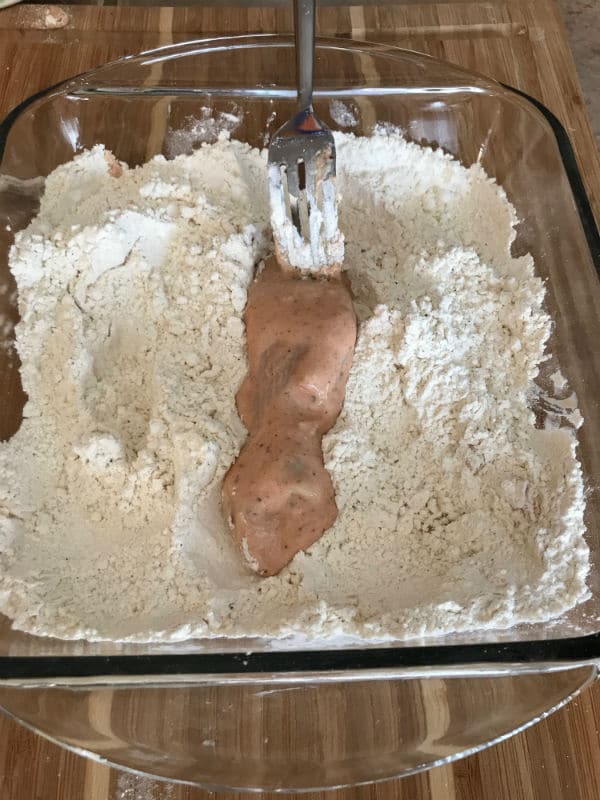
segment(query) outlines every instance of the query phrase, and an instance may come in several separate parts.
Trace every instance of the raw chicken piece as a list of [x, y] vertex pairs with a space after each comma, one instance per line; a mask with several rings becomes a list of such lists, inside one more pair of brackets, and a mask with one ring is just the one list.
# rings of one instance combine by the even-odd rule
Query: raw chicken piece
[[330, 476], [324, 467], [321, 446], [322, 437], [334, 424], [342, 408], [356, 337], [356, 319], [349, 287], [339, 271], [327, 278], [302, 278], [296, 271], [281, 266], [272, 257], [250, 287], [245, 314], [249, 371], [237, 394], [238, 411], [250, 434], [236, 461], [225, 476], [223, 487], [223, 506], [235, 538], [251, 567], [262, 575], [275, 575], [300, 551], [310, 546], [332, 525], [337, 515], [334, 491]]

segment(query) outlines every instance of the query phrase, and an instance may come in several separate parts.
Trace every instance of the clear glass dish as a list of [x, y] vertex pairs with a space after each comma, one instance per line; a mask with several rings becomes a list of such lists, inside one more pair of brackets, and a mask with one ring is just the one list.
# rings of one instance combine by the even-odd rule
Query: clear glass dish
[[[294, 792], [334, 788], [404, 776], [469, 755], [526, 728], [559, 709], [595, 679], [596, 668], [589, 666], [546, 674], [385, 680], [333, 681], [276, 685], [259, 679], [252, 683], [161, 687], [102, 687], [38, 689], [0, 688], [0, 708], [27, 727], [74, 751], [133, 771], [198, 785], [210, 790], [237, 789]], [[145, 782], [138, 785], [130, 780], [117, 786], [131, 790], [121, 796], [141, 798], [170, 797], [169, 791], [157, 792]]]
[[[317, 49], [315, 102], [319, 116], [336, 129], [331, 100], [343, 100], [357, 116], [356, 134], [368, 134], [376, 122], [399, 126], [410, 140], [444, 148], [467, 165], [477, 161], [504, 186], [521, 219], [514, 249], [531, 252], [548, 289], [547, 304], [555, 322], [551, 347], [578, 398], [585, 423], [578, 436], [587, 489], [595, 489], [600, 482], [600, 365], [594, 344], [600, 339], [600, 286], [593, 258], [598, 256], [598, 236], [568, 139], [558, 121], [540, 104], [510, 88], [422, 55], [387, 46], [322, 39]], [[241, 118], [231, 135], [259, 146], [294, 109], [294, 53], [290, 40], [273, 35], [197, 41], [165, 47], [112, 63], [27, 99], [0, 125], [0, 313], [16, 320], [12, 278], [7, 270], [7, 254], [14, 232], [26, 226], [36, 211], [45, 176], [82, 149], [101, 142], [129, 164], [140, 164], [159, 152], [171, 157], [216, 134], [210, 119]], [[68, 642], [31, 636], [12, 630], [7, 619], [0, 624], [0, 679], [12, 685], [229, 682], [383, 678], [453, 674], [505, 673], [560, 669], [600, 658], [600, 497], [591, 490], [587, 508], [588, 541], [592, 552], [591, 599], [554, 622], [383, 646], [307, 649], [295, 653], [264, 641], [231, 639], [149, 644]], [[17, 361], [0, 347], [0, 437], [7, 438], [19, 427], [24, 399], [19, 380]]]

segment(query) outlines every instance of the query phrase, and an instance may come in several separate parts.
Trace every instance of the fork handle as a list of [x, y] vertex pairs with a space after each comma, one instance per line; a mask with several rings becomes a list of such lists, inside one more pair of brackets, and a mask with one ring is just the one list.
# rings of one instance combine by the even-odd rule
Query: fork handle
[[298, 101], [301, 110], [312, 108], [313, 80], [313, 70], [315, 46], [315, 14], [316, 0], [293, 0], [294, 7], [295, 37]]

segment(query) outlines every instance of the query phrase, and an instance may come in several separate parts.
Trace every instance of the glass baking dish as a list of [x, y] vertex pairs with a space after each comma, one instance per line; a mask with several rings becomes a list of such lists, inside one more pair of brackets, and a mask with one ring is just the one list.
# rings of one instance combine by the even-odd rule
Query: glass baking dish
[[[586, 518], [592, 561], [589, 583], [591, 599], [550, 623], [381, 645], [292, 650], [280, 644], [250, 639], [227, 639], [148, 644], [71, 642], [31, 636], [11, 629], [8, 619], [0, 622], [0, 679], [12, 685], [145, 684], [264, 680], [276, 681], [456, 674], [504, 673], [559, 669], [600, 659], [600, 498], [595, 490], [600, 482], [600, 365], [595, 344], [600, 338], [600, 285], [598, 281], [598, 234], [568, 138], [557, 119], [538, 102], [510, 88], [423, 55], [387, 46], [331, 39], [318, 42], [315, 105], [320, 116], [333, 128], [340, 128], [339, 100], [356, 117], [355, 134], [368, 134], [376, 123], [398, 126], [412, 141], [443, 148], [467, 165], [477, 161], [504, 187], [520, 218], [514, 252], [531, 252], [547, 287], [547, 306], [555, 322], [550, 348], [577, 395], [585, 423], [579, 432], [579, 451], [588, 492]], [[36, 211], [45, 176], [84, 148], [101, 142], [129, 165], [142, 163], [158, 153], [171, 157], [215, 136], [218, 125], [229, 125], [232, 136], [261, 147], [294, 107], [294, 51], [290, 39], [270, 35], [212, 39], [174, 45], [128, 57], [62, 83], [26, 100], [0, 125], [0, 313], [15, 321], [14, 282], [7, 269], [7, 255], [14, 233], [27, 225]], [[0, 347], [0, 437], [9, 438], [19, 426], [24, 398], [19, 381], [17, 361]]]

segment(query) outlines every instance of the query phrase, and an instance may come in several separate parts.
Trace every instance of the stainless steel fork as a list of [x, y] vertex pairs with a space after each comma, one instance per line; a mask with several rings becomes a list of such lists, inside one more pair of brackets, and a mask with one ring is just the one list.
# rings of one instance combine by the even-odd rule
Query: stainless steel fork
[[334, 138], [331, 132], [317, 117], [312, 106], [315, 39], [315, 0], [294, 0], [294, 11], [298, 112], [277, 131], [270, 144], [268, 153], [272, 227], [276, 245], [281, 256], [293, 266], [306, 271], [328, 272], [339, 267], [343, 258], [343, 240], [338, 227], [335, 181], [336, 167]]

